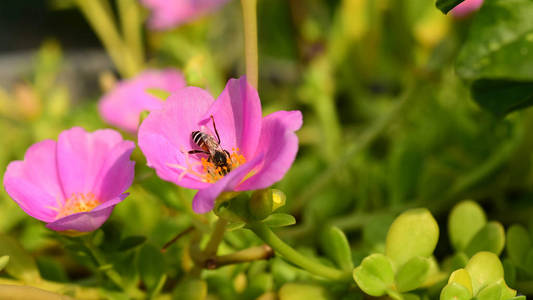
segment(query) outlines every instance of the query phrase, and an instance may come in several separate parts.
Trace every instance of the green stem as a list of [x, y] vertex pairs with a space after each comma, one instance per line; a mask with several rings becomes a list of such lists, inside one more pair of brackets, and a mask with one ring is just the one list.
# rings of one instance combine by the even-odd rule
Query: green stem
[[[55, 293], [67, 294], [71, 295], [77, 299], [100, 299], [102, 295], [101, 294], [100, 289], [80, 286], [72, 284], [66, 284], [53, 282], [44, 280], [40, 280], [36, 282], [22, 282], [6, 278], [0, 278], [0, 299], [9, 299], [15, 295], [14, 293], [26, 296], [17, 298], [18, 299], [54, 299], [49, 297], [36, 297], [44, 291]], [[20, 286], [36, 288], [40, 290], [34, 291], [28, 290], [22, 291], [15, 288]]]
[[89, 1], [85, 0], [76, 0], [76, 3], [101, 41], [121, 75], [125, 77], [130, 77], [134, 75], [140, 70], [140, 66], [136, 65], [135, 61], [129, 49], [124, 45], [112, 16], [107, 7], [109, 7], [107, 0], [93, 0]]
[[117, 2], [119, 11], [121, 24], [121, 28], [125, 43], [130, 50], [137, 65], [142, 66], [144, 63], [144, 48], [142, 38], [142, 23], [141, 10], [137, 0], [120, 0]]
[[208, 242], [203, 252], [204, 261], [205, 260], [216, 255], [219, 246], [223, 239], [225, 228], [228, 223], [225, 219], [219, 218], [216, 223], [213, 231], [211, 234], [210, 240]]
[[253, 232], [267, 244], [289, 261], [313, 274], [334, 280], [344, 281], [351, 278], [351, 272], [344, 272], [321, 264], [304, 256], [285, 243], [267, 226], [263, 223], [260, 222], [248, 223], [248, 226]]
[[214, 269], [219, 268], [226, 265], [242, 263], [255, 261], [260, 260], [268, 259], [273, 256], [273, 249], [267, 245], [263, 245], [249, 248], [229, 254], [215, 257], [207, 260], [205, 266], [208, 269]]
[[258, 56], [257, 33], [257, 0], [241, 0], [242, 11], [243, 15], [244, 37], [246, 65], [246, 73], [248, 82], [257, 89], [258, 87]]
[[89, 235], [81, 237], [85, 246], [89, 251], [91, 255], [94, 259], [96, 261], [97, 267], [101, 268], [105, 266], [104, 274], [118, 287], [125, 291], [124, 283], [120, 275], [112, 268], [107, 268], [108, 262], [107, 264], [105, 260], [99, 249], [93, 244], [92, 239], [92, 235]]

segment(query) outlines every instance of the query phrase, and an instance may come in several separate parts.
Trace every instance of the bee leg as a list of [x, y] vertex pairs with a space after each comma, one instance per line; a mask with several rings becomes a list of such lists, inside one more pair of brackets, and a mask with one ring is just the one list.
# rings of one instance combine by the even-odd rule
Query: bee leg
[[201, 150], [191, 150], [187, 152], [189, 153], [187, 154], [194, 154], [201, 153], [209, 155], [209, 153], [205, 151]]
[[214, 119], [215, 118], [211, 115], [210, 117], [212, 121], [213, 125], [216, 135], [216, 136], [218, 140], [218, 141], [219, 146], [221, 142], [218, 131], [217, 130]]
[[227, 155], [228, 157], [232, 156], [230, 154], [227, 150], [223, 150]]

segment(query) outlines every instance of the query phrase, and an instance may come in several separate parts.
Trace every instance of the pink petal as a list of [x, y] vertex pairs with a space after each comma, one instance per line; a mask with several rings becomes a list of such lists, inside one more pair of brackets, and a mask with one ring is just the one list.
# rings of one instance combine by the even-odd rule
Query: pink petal
[[[180, 179], [181, 170], [175, 166], [185, 166], [190, 158], [186, 153], [190, 150], [196, 147], [191, 140], [191, 134], [193, 131], [200, 130], [199, 121], [214, 101], [210, 94], [200, 88], [192, 87], [186, 87], [171, 95], [164, 104], [161, 110], [151, 112], [149, 116], [144, 120], [139, 129], [138, 136], [138, 143], [147, 160], [148, 165], [156, 170], [158, 176], [163, 179], [188, 188], [202, 188], [207, 186], [208, 184], [193, 176], [188, 175]], [[199, 165], [195, 170], [200, 171]]]
[[281, 180], [292, 164], [296, 156], [298, 149], [298, 138], [294, 132], [300, 128], [302, 124], [302, 116], [300, 111], [279, 111], [266, 116], [263, 120], [260, 142], [261, 144], [257, 152], [264, 152], [264, 160], [256, 173], [234, 189], [238, 191], [260, 189], [268, 187], [280, 180]]
[[3, 180], [6, 191], [21, 208], [29, 215], [37, 219], [48, 222], [54, 219], [57, 212], [52, 209], [55, 208], [65, 200], [57, 174], [56, 161], [56, 142], [52, 140], [45, 140], [31, 146], [26, 152], [24, 161], [17, 161], [11, 162], [8, 166]]
[[142, 0], [143, 5], [152, 11], [152, 15], [149, 21], [149, 26], [153, 29], [166, 29], [174, 27], [193, 20], [202, 16], [209, 12], [214, 10], [229, 0], [181, 0], [177, 1], [163, 0]]
[[62, 231], [71, 230], [81, 232], [88, 232], [93, 231], [100, 227], [109, 217], [115, 205], [125, 199], [129, 195], [125, 193], [100, 205], [94, 209], [88, 212], [82, 212], [73, 214], [59, 219], [47, 224], [46, 227], [56, 231]]
[[251, 160], [233, 170], [221, 179], [205, 188], [198, 191], [193, 200], [193, 210], [197, 213], [205, 213], [213, 209], [215, 200], [222, 192], [228, 191], [232, 191], [243, 179], [247, 175], [263, 161], [263, 155], [258, 155]]
[[97, 199], [104, 201], [118, 197], [120, 195], [131, 186], [134, 178], [134, 170], [135, 162], [131, 161], [130, 156], [136, 145], [130, 141], [122, 141], [113, 148], [108, 154], [99, 172], [96, 176], [96, 181], [93, 190]]
[[99, 111], [105, 121], [110, 124], [123, 129], [131, 133], [135, 133], [138, 127], [139, 119], [141, 112], [145, 110], [150, 111], [161, 108], [163, 101], [147, 92], [146, 89], [159, 89], [173, 93], [187, 85], [182, 74], [176, 70], [170, 69], [164, 70], [147, 70], [132, 79], [119, 82], [116, 87], [104, 96], [99, 103]]
[[451, 12], [452, 15], [457, 18], [463, 18], [471, 14], [479, 9], [483, 3], [483, 0], [465, 0], [454, 8]]
[[[90, 133], [79, 127], [74, 128], [64, 131], [59, 135], [57, 147], [57, 162], [59, 175], [66, 198], [75, 193], [86, 193], [90, 192], [94, 193], [94, 188], [98, 185], [102, 186], [100, 175], [112, 161], [105, 161], [113, 151], [115, 147], [121, 145], [123, 141], [119, 133], [111, 129], [100, 130]], [[108, 199], [98, 199], [104, 201]]]
[[206, 114], [203, 116], [201, 124], [207, 126], [211, 131], [213, 136], [215, 136], [214, 130], [210, 116], [214, 117], [215, 124], [220, 137], [222, 148], [231, 152], [232, 149], [239, 148], [242, 155], [248, 160], [252, 158], [256, 151], [261, 130], [261, 122], [262, 116], [260, 99], [257, 92], [247, 81], [245, 75], [239, 79], [233, 79], [229, 80], [224, 90]]

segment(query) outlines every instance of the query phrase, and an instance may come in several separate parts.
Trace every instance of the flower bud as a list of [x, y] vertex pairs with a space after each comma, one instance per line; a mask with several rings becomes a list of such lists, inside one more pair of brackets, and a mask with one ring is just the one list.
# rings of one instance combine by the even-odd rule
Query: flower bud
[[284, 206], [286, 201], [286, 196], [282, 191], [274, 189], [261, 189], [263, 190], [258, 190], [253, 193], [250, 200], [249, 205], [250, 212], [253, 217], [258, 220], [261, 220], [265, 218], [280, 207]]

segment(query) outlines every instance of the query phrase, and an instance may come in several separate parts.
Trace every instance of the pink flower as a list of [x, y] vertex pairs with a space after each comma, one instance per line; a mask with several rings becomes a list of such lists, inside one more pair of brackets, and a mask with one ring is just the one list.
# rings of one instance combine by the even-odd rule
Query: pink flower
[[123, 140], [119, 133], [111, 129], [100, 130], [90, 133], [79, 127], [74, 128], [61, 132], [57, 142], [53, 140], [45, 140], [32, 145], [27, 151], [23, 161], [14, 161], [9, 164], [5, 173], [3, 183], [7, 192], [16, 203], [30, 216], [47, 223], [47, 227], [53, 230], [60, 231], [86, 232], [95, 230], [105, 222], [111, 213], [115, 205], [125, 199], [128, 194], [123, 192], [131, 185], [134, 175], [134, 162], [130, 161], [129, 157], [135, 146], [133, 142]]
[[[156, 170], [158, 177], [184, 187], [199, 190], [193, 199], [193, 209], [198, 213], [205, 213], [213, 208], [215, 199], [223, 192], [253, 190], [268, 187], [281, 179], [293, 163], [298, 149], [298, 139], [295, 133], [302, 125], [302, 116], [300, 111], [279, 111], [262, 118], [260, 99], [256, 90], [248, 84], [244, 76], [239, 79], [231, 79], [216, 101], [205, 90], [195, 87], [186, 87], [171, 95], [164, 104], [161, 110], [151, 112], [140, 126], [138, 135], [139, 145], [147, 159], [148, 165]], [[203, 150], [193, 140], [193, 132], [198, 131], [211, 136], [212, 141], [217, 141], [214, 123], [220, 137], [220, 154], [227, 158], [227, 164], [216, 164], [217, 159], [209, 159], [209, 155], [201, 153], [189, 154], [190, 150]]]
[[146, 89], [159, 89], [169, 92], [173, 92], [187, 85], [182, 74], [175, 70], [169, 68], [164, 70], [147, 70], [133, 78], [118, 83], [115, 88], [108, 93], [100, 100], [99, 107], [100, 114], [106, 122], [134, 134], [137, 131], [140, 115], [142, 111], [146, 110], [150, 111], [156, 109], [160, 109], [162, 105], [162, 100], [148, 93]]
[[152, 11], [152, 15], [149, 21], [149, 26], [153, 29], [161, 30], [175, 27], [184, 23], [192, 21], [216, 9], [228, 1], [229, 0], [141, 0], [143, 5]]
[[454, 17], [459, 18], [463, 18], [468, 16], [476, 11], [480, 8], [483, 3], [483, 0], [465, 0], [454, 8], [452, 9], [451, 13]]

